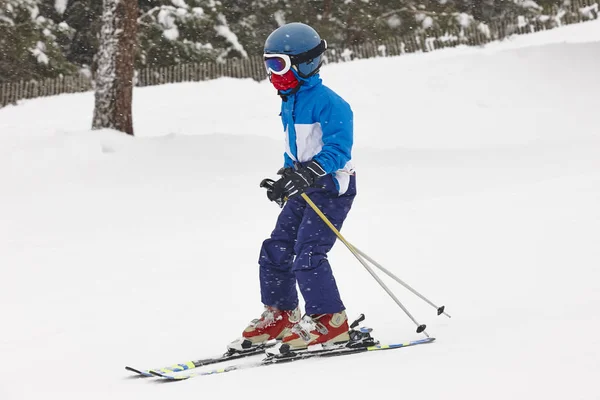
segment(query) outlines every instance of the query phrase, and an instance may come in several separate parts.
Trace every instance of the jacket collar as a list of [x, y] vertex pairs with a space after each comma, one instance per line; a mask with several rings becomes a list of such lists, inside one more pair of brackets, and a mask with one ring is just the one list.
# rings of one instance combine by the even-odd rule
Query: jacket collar
[[288, 97], [293, 96], [297, 93], [303, 92], [311, 89], [322, 84], [322, 80], [318, 74], [313, 75], [308, 78], [299, 77], [295, 71], [294, 73], [299, 81], [299, 85], [294, 88], [284, 91], [278, 91], [278, 95], [281, 96], [283, 101], [287, 101]]

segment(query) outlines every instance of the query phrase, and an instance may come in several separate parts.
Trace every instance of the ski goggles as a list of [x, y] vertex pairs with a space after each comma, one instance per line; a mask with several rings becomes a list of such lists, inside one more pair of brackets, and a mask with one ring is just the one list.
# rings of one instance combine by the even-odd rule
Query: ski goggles
[[316, 46], [316, 47], [298, 55], [278, 54], [274, 54], [264, 53], [264, 62], [268, 74], [284, 75], [290, 70], [293, 65], [297, 65], [306, 62], [308, 62], [321, 55], [327, 48], [327, 44], [325, 40], [321, 40], [320, 44]]
[[268, 74], [272, 73], [278, 75], [283, 75], [288, 72], [291, 68], [292, 64], [290, 56], [285, 54], [264, 54], [264, 63]]

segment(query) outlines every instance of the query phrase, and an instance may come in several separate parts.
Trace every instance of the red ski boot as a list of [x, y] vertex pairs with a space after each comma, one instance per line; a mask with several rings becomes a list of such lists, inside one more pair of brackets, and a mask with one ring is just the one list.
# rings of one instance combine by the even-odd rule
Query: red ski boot
[[348, 333], [349, 329], [347, 318], [345, 311], [332, 314], [321, 314], [306, 316], [298, 323], [293, 326], [288, 334], [282, 339], [282, 345], [289, 345], [289, 350], [293, 350], [305, 349], [309, 346], [320, 344], [325, 346], [333, 344], [348, 342], [350, 338]]
[[274, 339], [282, 339], [289, 331], [292, 326], [300, 321], [301, 315], [299, 308], [292, 310], [281, 310], [265, 305], [265, 309], [260, 318], [252, 321], [243, 332], [241, 338], [228, 345], [229, 350], [244, 351], [261, 344]]

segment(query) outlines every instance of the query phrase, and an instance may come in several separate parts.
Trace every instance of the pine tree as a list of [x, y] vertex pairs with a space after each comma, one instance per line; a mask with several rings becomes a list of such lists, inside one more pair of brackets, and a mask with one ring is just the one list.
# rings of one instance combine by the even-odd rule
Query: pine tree
[[94, 58], [98, 49], [98, 35], [100, 31], [102, 8], [102, 1], [98, 0], [69, 0], [63, 13], [56, 13], [57, 22], [63, 23], [70, 27], [73, 31], [71, 39], [64, 45], [66, 58], [71, 62], [81, 67], [92, 67], [94, 63]]
[[40, 9], [41, 2], [37, 0], [0, 0], [0, 82], [8, 82], [22, 80], [50, 78], [73, 73], [75, 69], [66, 59], [59, 44], [60, 40], [68, 40], [68, 29], [57, 25], [51, 20], [42, 15]]
[[138, 55], [138, 65], [148, 67], [160, 67], [186, 63], [213, 61], [218, 57], [219, 49], [215, 48], [214, 27], [217, 21], [216, 15], [221, 4], [214, 1], [196, 0], [142, 0], [140, 4], [139, 31], [140, 51]]
[[[467, 30], [487, 24], [503, 25], [502, 35], [540, 20], [547, 25], [559, 25], [562, 21], [556, 15], [570, 16], [570, 0], [326, 0], [126, 0], [138, 4], [136, 67], [166, 67], [184, 63], [219, 61], [232, 57], [241, 58], [260, 55], [266, 38], [276, 27], [289, 22], [302, 22], [313, 26], [329, 44], [330, 49], [342, 51], [364, 43], [386, 43], [389, 38], [407, 35], [425, 37], [447, 33], [454, 37], [461, 36]], [[0, 82], [43, 78], [71, 74], [82, 68], [94, 70], [102, 22], [102, 0], [0, 0]]]

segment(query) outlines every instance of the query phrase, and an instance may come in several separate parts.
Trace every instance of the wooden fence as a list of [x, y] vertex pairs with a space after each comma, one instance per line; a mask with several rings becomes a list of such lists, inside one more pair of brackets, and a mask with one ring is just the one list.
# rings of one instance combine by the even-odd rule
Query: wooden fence
[[[551, 15], [557, 16], [544, 19], [538, 18], [532, 21], [518, 20], [507, 20], [484, 25], [472, 24], [469, 28], [457, 29], [453, 32], [428, 31], [427, 35], [409, 35], [401, 37], [393, 37], [377, 44], [368, 43], [342, 50], [336, 49], [329, 49], [325, 57], [325, 63], [335, 63], [367, 58], [396, 56], [409, 53], [434, 51], [440, 49], [462, 45], [475, 46], [502, 39], [514, 34], [525, 34], [554, 28], [558, 26], [582, 22], [598, 18], [600, 4], [595, 0], [572, 0], [567, 13], [561, 16], [559, 8], [552, 9]], [[211, 62], [179, 65], [160, 68], [148, 68], [136, 71], [136, 86], [141, 87], [172, 83], [204, 81], [221, 77], [250, 78], [259, 81], [266, 78], [262, 56], [255, 56], [243, 59], [228, 59], [223, 62]], [[88, 77], [82, 75], [63, 77], [38, 81], [24, 81], [0, 84], [0, 107], [10, 104], [16, 104], [18, 100], [93, 90], [93, 81]]]

